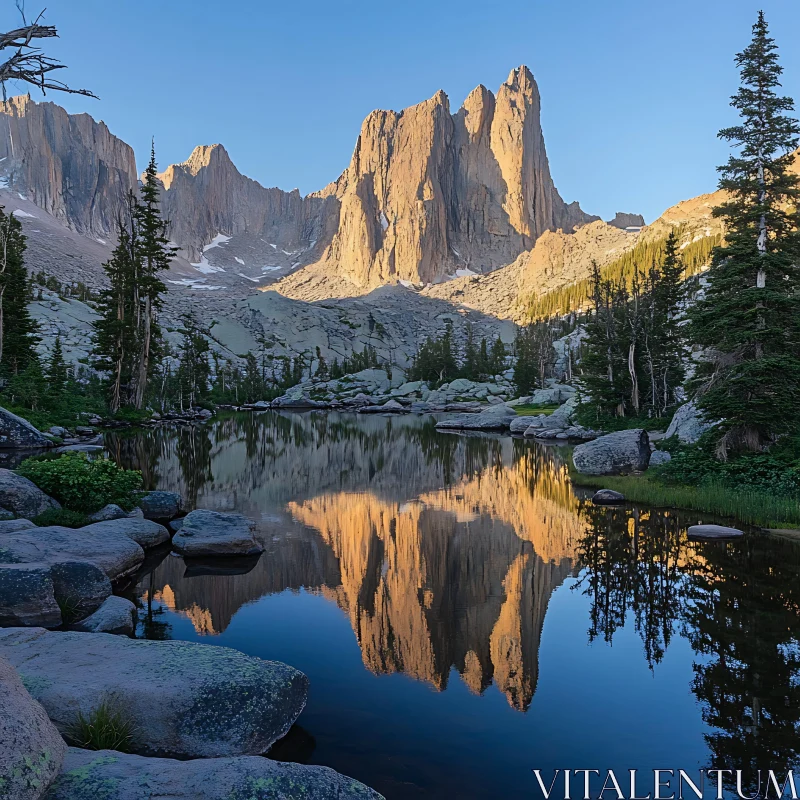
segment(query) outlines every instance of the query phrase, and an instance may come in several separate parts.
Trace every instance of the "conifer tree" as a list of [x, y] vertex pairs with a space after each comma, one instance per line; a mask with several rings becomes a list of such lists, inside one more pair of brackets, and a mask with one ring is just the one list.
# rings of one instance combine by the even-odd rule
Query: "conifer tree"
[[156, 321], [156, 312], [162, 305], [162, 295], [167, 289], [158, 275], [168, 268], [175, 249], [169, 243], [166, 233], [168, 223], [162, 219], [159, 206], [160, 184], [157, 177], [154, 144], [151, 148], [151, 155], [140, 192], [142, 198], [135, 206], [138, 239], [137, 246], [136, 274], [134, 284], [134, 305], [138, 347], [136, 357], [134, 383], [131, 400], [135, 408], [142, 409], [154, 352], [161, 334]]
[[729, 451], [758, 451], [769, 445], [778, 435], [796, 429], [800, 388], [800, 240], [797, 205], [800, 200], [799, 177], [789, 169], [800, 131], [797, 120], [787, 115], [794, 107], [792, 99], [777, 94], [782, 67], [778, 63], [777, 48], [761, 11], [752, 30], [752, 41], [735, 59], [741, 75], [741, 86], [730, 103], [741, 115], [741, 124], [720, 131], [719, 136], [740, 150], [721, 168], [720, 186], [731, 198], [713, 212], [726, 222], [725, 245], [716, 249], [707, 277], [709, 286], [692, 313], [692, 339], [707, 350], [710, 359], [703, 370], [698, 402], [707, 419], [720, 420], [717, 456], [725, 460]]
[[527, 395], [535, 388], [537, 379], [537, 363], [535, 349], [535, 339], [534, 326], [532, 325], [518, 329], [514, 343], [515, 359], [513, 381], [519, 395]]
[[208, 359], [209, 343], [194, 314], [190, 313], [183, 317], [184, 328], [180, 356], [180, 364], [178, 372], [181, 406], [193, 407], [207, 396], [210, 374], [210, 368]]
[[20, 222], [13, 214], [7, 214], [0, 207], [0, 374], [13, 375], [25, 370], [33, 361], [39, 362], [35, 348], [38, 328], [28, 309], [29, 287], [27, 274], [23, 259], [27, 243]]
[[57, 398], [63, 393], [66, 387], [68, 379], [68, 371], [66, 363], [64, 359], [60, 336], [57, 334], [48, 366], [47, 373], [47, 378], [51, 394]]
[[137, 332], [135, 324], [135, 299], [134, 286], [136, 278], [138, 259], [134, 211], [135, 197], [131, 194], [129, 198], [128, 217], [118, 221], [118, 241], [110, 259], [103, 267], [110, 286], [101, 292], [98, 303], [99, 319], [94, 323], [95, 335], [93, 351], [95, 368], [108, 374], [109, 407], [112, 413], [116, 413], [120, 407], [129, 403], [133, 369], [137, 348]]

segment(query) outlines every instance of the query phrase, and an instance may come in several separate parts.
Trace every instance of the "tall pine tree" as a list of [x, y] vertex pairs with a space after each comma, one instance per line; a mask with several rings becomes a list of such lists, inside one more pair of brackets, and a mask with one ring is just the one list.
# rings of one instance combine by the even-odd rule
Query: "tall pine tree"
[[94, 367], [107, 375], [109, 408], [113, 414], [130, 402], [130, 391], [137, 348], [137, 334], [135, 322], [135, 297], [134, 286], [136, 278], [138, 254], [136, 246], [137, 236], [135, 226], [135, 197], [131, 193], [127, 219], [118, 221], [118, 241], [110, 259], [103, 267], [110, 287], [102, 291], [98, 303], [99, 318], [94, 324], [95, 334], [93, 351]]
[[168, 223], [162, 219], [159, 206], [160, 183], [157, 176], [157, 168], [153, 144], [150, 158], [141, 189], [141, 200], [136, 205], [136, 215], [138, 236], [137, 249], [138, 253], [136, 278], [134, 282], [134, 299], [138, 343], [131, 401], [136, 409], [143, 408], [147, 385], [152, 367], [152, 359], [160, 338], [160, 332], [156, 320], [156, 312], [162, 305], [162, 296], [167, 288], [158, 275], [168, 268], [175, 249], [169, 243], [166, 233]]
[[789, 169], [800, 131], [797, 121], [789, 116], [794, 101], [777, 93], [782, 68], [778, 62], [777, 49], [762, 12], [752, 30], [752, 43], [736, 57], [742, 84], [730, 103], [741, 115], [740, 125], [721, 130], [719, 135], [740, 150], [721, 168], [720, 187], [728, 192], [729, 200], [713, 212], [726, 222], [725, 246], [716, 249], [708, 275], [708, 290], [692, 312], [692, 338], [709, 353], [698, 401], [708, 419], [720, 420], [717, 455], [724, 460], [730, 451], [760, 451], [783, 433], [796, 429], [800, 388], [800, 241], [797, 206], [800, 199], [800, 181]]
[[23, 258], [26, 247], [26, 240], [19, 220], [12, 214], [7, 214], [0, 207], [0, 372], [7, 377], [23, 371], [34, 361], [39, 362], [35, 349], [38, 327], [32, 318], [28, 309], [28, 278]]

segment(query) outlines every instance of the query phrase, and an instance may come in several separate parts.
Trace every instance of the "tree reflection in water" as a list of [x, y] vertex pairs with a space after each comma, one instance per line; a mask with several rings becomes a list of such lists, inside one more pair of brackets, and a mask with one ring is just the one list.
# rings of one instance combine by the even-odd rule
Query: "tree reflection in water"
[[587, 507], [581, 509], [587, 523], [579, 554], [582, 570], [576, 586], [591, 599], [589, 640], [601, 636], [609, 643], [631, 614], [644, 646], [645, 659], [652, 668], [660, 662], [676, 630], [688, 639], [696, 655], [691, 689], [701, 705], [703, 719], [712, 730], [705, 737], [711, 752], [710, 768], [743, 770], [748, 792], [758, 789], [757, 770], [785, 771], [800, 763], [800, 543], [755, 532], [738, 541], [691, 543], [684, 535], [688, 521], [670, 511]]

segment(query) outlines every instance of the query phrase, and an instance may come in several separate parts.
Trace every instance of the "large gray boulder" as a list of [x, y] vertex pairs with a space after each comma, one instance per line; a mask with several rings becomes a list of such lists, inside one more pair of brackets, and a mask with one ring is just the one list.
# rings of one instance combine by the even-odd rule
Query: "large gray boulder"
[[10, 412], [4, 408], [0, 407], [0, 449], [34, 449], [51, 447], [54, 443], [46, 436], [26, 420]]
[[96, 564], [86, 561], [60, 561], [50, 566], [50, 573], [55, 597], [65, 617], [64, 622], [68, 622], [86, 617], [100, 607], [112, 593], [111, 581], [102, 569]]
[[275, 741], [285, 735], [306, 704], [308, 681], [305, 675], [286, 664], [254, 658], [228, 648], [177, 641], [148, 641], [97, 633], [49, 632], [41, 628], [11, 628], [0, 631], [0, 654], [16, 668], [32, 696], [41, 703], [56, 726], [63, 734], [75, 723], [78, 713], [91, 714], [103, 701], [110, 702], [132, 725], [131, 750], [136, 754], [188, 758], [263, 754]]
[[182, 502], [181, 495], [175, 492], [167, 491], [150, 491], [142, 496], [138, 502], [138, 507], [142, 509], [144, 517], [151, 520], [169, 520], [177, 516], [181, 512]]
[[665, 439], [677, 435], [681, 442], [689, 444], [695, 443], [704, 433], [715, 425], [702, 419], [700, 412], [692, 400], [677, 408], [665, 434]]
[[148, 549], [169, 542], [170, 534], [166, 527], [152, 520], [126, 517], [124, 518], [97, 522], [79, 529], [83, 533], [94, 535], [102, 535], [111, 537], [118, 536], [124, 536], [135, 542], [143, 548]]
[[248, 756], [181, 761], [124, 754], [114, 751], [90, 751], [70, 747], [60, 773], [46, 800], [180, 800], [334, 800], [382, 800], [382, 796], [368, 787], [329, 768], [280, 762], [256, 756]]
[[533, 419], [532, 415], [520, 415], [511, 419], [509, 427], [512, 434], [524, 434], [526, 430], [530, 427]]
[[173, 537], [172, 544], [174, 550], [187, 557], [256, 555], [263, 551], [263, 547], [254, 536], [255, 523], [240, 514], [217, 512], [203, 509], [190, 512], [184, 519], [181, 528]]
[[[62, 621], [61, 611], [55, 597], [53, 583], [48, 565], [38, 564], [15, 564], [1, 563], [0, 568], [0, 627], [13, 626], [31, 626], [58, 627]], [[0, 558], [4, 554], [0, 548]]]
[[[113, 581], [134, 572], [144, 559], [144, 551], [133, 539], [117, 531], [96, 531], [97, 526], [105, 526], [113, 523], [99, 523], [78, 529], [74, 529], [57, 526], [37, 527], [2, 535], [0, 539], [0, 563], [42, 563], [50, 565], [62, 562], [84, 561], [97, 565]], [[116, 522], [132, 522], [129, 520], [120, 520]]]
[[41, 705], [31, 698], [14, 670], [8, 662], [0, 657], [0, 800], [36, 800], [43, 797], [60, 770], [68, 747], [53, 725]]
[[130, 601], [124, 598], [112, 595], [106, 599], [100, 607], [93, 614], [78, 622], [70, 625], [70, 630], [87, 632], [117, 634], [130, 636], [134, 634], [136, 628], [137, 614], [135, 605]]
[[583, 474], [596, 475], [605, 475], [647, 470], [650, 458], [649, 437], [643, 428], [616, 432], [602, 436], [592, 441], [576, 446], [573, 452], [573, 462], [576, 469]]
[[58, 502], [44, 493], [31, 481], [8, 469], [0, 469], [0, 506], [13, 511], [18, 517], [32, 518], [50, 509], [57, 509], [61, 507]]

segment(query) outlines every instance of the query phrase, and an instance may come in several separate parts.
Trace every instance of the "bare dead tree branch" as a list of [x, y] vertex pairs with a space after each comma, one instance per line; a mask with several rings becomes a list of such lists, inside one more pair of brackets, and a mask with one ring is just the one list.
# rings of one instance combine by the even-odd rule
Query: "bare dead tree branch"
[[[65, 64], [46, 55], [43, 50], [34, 43], [35, 40], [58, 37], [57, 29], [53, 26], [39, 24], [44, 12], [43, 10], [32, 24], [26, 24], [20, 28], [0, 34], [0, 50], [14, 50], [13, 54], [0, 64], [0, 84], [2, 88], [3, 101], [7, 100], [6, 82], [16, 80], [37, 86], [45, 95], [47, 89], [97, 98], [95, 94], [85, 89], [73, 89], [63, 82], [50, 76], [53, 71], [66, 68]], [[23, 9], [18, 5], [24, 22], [26, 22]]]

